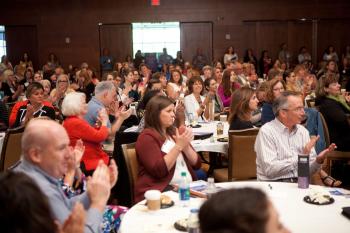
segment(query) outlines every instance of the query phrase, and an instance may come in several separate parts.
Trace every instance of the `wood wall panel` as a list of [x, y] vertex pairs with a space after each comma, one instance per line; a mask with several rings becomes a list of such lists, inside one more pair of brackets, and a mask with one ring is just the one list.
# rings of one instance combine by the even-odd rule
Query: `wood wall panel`
[[183, 52], [183, 59], [191, 61], [195, 53], [196, 54], [197, 49], [202, 49], [203, 53], [208, 59], [212, 60], [213, 56], [212, 51], [212, 23], [208, 22], [186, 23], [185, 22], [180, 24], [180, 33], [181, 37], [180, 41], [181, 49]]
[[[350, 6], [350, 0], [336, 0], [332, 1], [320, 0], [312, 0], [308, 1], [300, 0], [289, 1], [269, 0], [250, 0], [246, 1], [232, 0], [180, 0], [174, 1], [162, 0], [160, 7], [150, 7], [149, 1], [141, 0], [88, 0], [75, 0], [69, 1], [53, 0], [49, 1], [43, 0], [26, 1], [22, 0], [12, 0], [1, 3], [0, 25], [35, 25], [37, 29], [39, 58], [39, 63], [44, 63], [47, 59], [47, 55], [51, 52], [56, 52], [65, 67], [69, 64], [78, 65], [84, 60], [94, 67], [99, 67], [99, 49], [98, 22], [114, 24], [138, 22], [177, 21], [184, 22], [193, 22], [204, 21], [213, 22], [213, 58], [221, 58], [227, 46], [232, 45], [238, 50], [238, 54], [242, 57], [247, 47], [253, 47], [259, 58], [262, 48], [271, 51], [271, 55], [275, 58], [280, 43], [287, 41], [292, 50], [297, 50], [301, 44], [306, 44], [309, 48], [308, 26], [294, 25], [289, 22], [302, 18], [313, 19], [339, 19], [326, 22], [320, 21], [317, 52], [323, 52], [325, 46], [331, 43], [339, 50], [349, 42], [350, 34], [348, 23], [344, 23], [344, 18], [349, 18]], [[248, 21], [260, 22], [260, 28], [245, 24]], [[275, 20], [281, 22], [270, 25], [265, 21]], [[70, 37], [71, 43], [67, 45], [64, 41], [65, 37]], [[231, 34], [231, 39], [227, 40], [224, 35]]]
[[101, 25], [99, 29], [100, 31], [100, 44], [99, 46], [101, 50], [100, 53], [102, 54], [103, 48], [107, 48], [110, 50], [110, 54], [118, 61], [124, 60], [127, 55], [132, 55], [133, 51], [132, 50], [132, 28], [131, 24], [116, 24], [114, 25]]

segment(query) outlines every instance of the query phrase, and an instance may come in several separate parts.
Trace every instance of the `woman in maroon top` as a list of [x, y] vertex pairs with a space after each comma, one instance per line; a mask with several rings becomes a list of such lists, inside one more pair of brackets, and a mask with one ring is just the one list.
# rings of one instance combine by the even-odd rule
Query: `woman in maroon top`
[[145, 117], [145, 128], [140, 135], [136, 143], [136, 150], [139, 168], [138, 178], [135, 187], [135, 201], [137, 202], [145, 198], [143, 196], [147, 190], [154, 189], [164, 191], [168, 185], [178, 183], [181, 172], [186, 172], [188, 180], [195, 180], [196, 176], [193, 169], [200, 169], [201, 161], [198, 155], [191, 146], [190, 143], [193, 137], [192, 131], [188, 128], [182, 127], [178, 129], [173, 127], [175, 116], [175, 107], [173, 103], [168, 97], [162, 96], [154, 96], [147, 105]]
[[102, 149], [102, 142], [108, 138], [108, 133], [107, 122], [108, 116], [105, 109], [100, 110], [99, 115], [100, 126], [94, 127], [90, 126], [88, 122], [84, 120], [84, 116], [87, 112], [87, 105], [85, 99], [85, 94], [80, 92], [73, 92], [68, 94], [67, 94], [63, 101], [62, 106], [62, 112], [67, 118], [63, 121], [63, 126], [66, 130], [69, 136], [71, 146], [75, 146], [76, 142], [80, 139], [84, 142], [85, 150], [81, 161], [83, 166], [82, 169], [85, 174], [88, 175], [92, 174], [96, 168], [99, 162], [99, 160], [103, 160], [104, 164], [109, 164], [109, 157]]

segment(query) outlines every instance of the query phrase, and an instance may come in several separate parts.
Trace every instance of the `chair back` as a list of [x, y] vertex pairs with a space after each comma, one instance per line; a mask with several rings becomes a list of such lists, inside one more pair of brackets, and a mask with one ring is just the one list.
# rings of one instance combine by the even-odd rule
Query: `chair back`
[[138, 164], [135, 146], [135, 143], [131, 143], [129, 144], [123, 144], [122, 146], [123, 154], [125, 161], [127, 169], [128, 176], [129, 180], [131, 197], [131, 204], [134, 204], [134, 188], [137, 180], [138, 172]]
[[259, 128], [251, 128], [253, 129], [237, 130], [229, 130], [229, 149], [228, 154], [229, 152], [228, 181], [237, 180], [243, 180], [252, 179], [256, 178], [256, 154], [254, 150], [254, 145], [257, 135], [259, 131]]
[[329, 131], [326, 120], [325, 119], [321, 112], [319, 112], [322, 123], [323, 128], [324, 132], [324, 136], [326, 144], [326, 148], [328, 148], [330, 144], [330, 140]]
[[21, 126], [16, 128], [7, 130], [5, 136], [1, 153], [0, 167], [0, 171], [3, 171], [9, 168], [19, 161], [21, 156], [21, 141], [22, 135], [24, 131], [24, 126]]

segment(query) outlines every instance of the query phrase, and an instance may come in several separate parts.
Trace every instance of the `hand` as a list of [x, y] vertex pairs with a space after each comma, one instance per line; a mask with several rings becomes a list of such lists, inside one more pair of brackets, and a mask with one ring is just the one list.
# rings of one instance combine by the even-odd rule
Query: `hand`
[[110, 193], [111, 186], [110, 183], [110, 176], [108, 168], [101, 159], [98, 165], [92, 176], [93, 177], [88, 177], [87, 184], [87, 189], [88, 195], [90, 199], [92, 209], [93, 208], [94, 208], [98, 209], [101, 213], [103, 212], [109, 197]]
[[77, 141], [73, 151], [74, 155], [74, 158], [76, 167], [79, 167], [80, 166], [80, 162], [85, 150], [85, 147], [82, 140], [81, 139], [77, 140]]
[[177, 146], [182, 150], [188, 146], [193, 138], [193, 134], [191, 130], [188, 128], [182, 129], [184, 128], [180, 127], [180, 131], [183, 131], [181, 135], [179, 132], [179, 129], [176, 129], [176, 136], [175, 134], [174, 139], [175, 141]]
[[129, 97], [125, 99], [124, 104], [126, 106], [127, 106], [134, 101], [134, 98], [129, 98]]
[[123, 107], [118, 108], [115, 113], [115, 117], [117, 118], [121, 118], [119, 119], [124, 120], [128, 118], [128, 116], [129, 118], [132, 112], [132, 109], [125, 110], [125, 106], [121, 106]]
[[109, 168], [110, 180], [110, 184], [112, 188], [116, 183], [118, 179], [118, 168], [114, 159], [111, 159], [110, 162]]
[[71, 213], [67, 219], [65, 221], [62, 226], [58, 223], [57, 222], [58, 228], [58, 232], [61, 233], [83, 233], [84, 231], [86, 216], [86, 212], [82, 204], [78, 202], [77, 202], [73, 208]]
[[105, 126], [107, 125], [108, 117], [107, 113], [105, 108], [103, 108], [99, 110], [97, 118], [98, 122], [99, 122], [103, 125]]
[[310, 140], [305, 146], [303, 150], [303, 153], [306, 154], [310, 154], [310, 153], [312, 149], [315, 145], [317, 141], [320, 137], [319, 135], [315, 136], [311, 136]]
[[337, 148], [336, 144], [332, 143], [330, 146], [321, 152], [319, 154], [316, 158], [316, 162], [320, 164], [323, 164], [324, 160], [326, 157], [327, 153], [328, 153], [335, 150]]
[[34, 106], [30, 104], [27, 105], [27, 109], [26, 113], [25, 118], [27, 122], [32, 118], [35, 111], [34, 108]]

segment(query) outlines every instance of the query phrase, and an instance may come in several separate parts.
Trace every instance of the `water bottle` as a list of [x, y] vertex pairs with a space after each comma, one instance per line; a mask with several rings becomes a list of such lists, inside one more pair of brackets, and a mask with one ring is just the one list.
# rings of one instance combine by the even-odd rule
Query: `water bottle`
[[181, 180], [179, 186], [179, 195], [180, 205], [185, 207], [189, 205], [190, 195], [190, 190], [189, 183], [186, 176], [186, 172], [181, 172]]
[[205, 192], [206, 192], [207, 198], [208, 200], [215, 192], [216, 194], [216, 187], [215, 185], [214, 178], [210, 178], [212, 177], [208, 178], [207, 183], [207, 188]]
[[189, 217], [187, 221], [187, 225], [188, 233], [199, 233], [200, 231], [199, 224], [198, 213], [198, 209], [192, 209], [191, 208]]
[[310, 174], [309, 171], [309, 155], [298, 155], [298, 187], [304, 189], [310, 188], [309, 187]]

